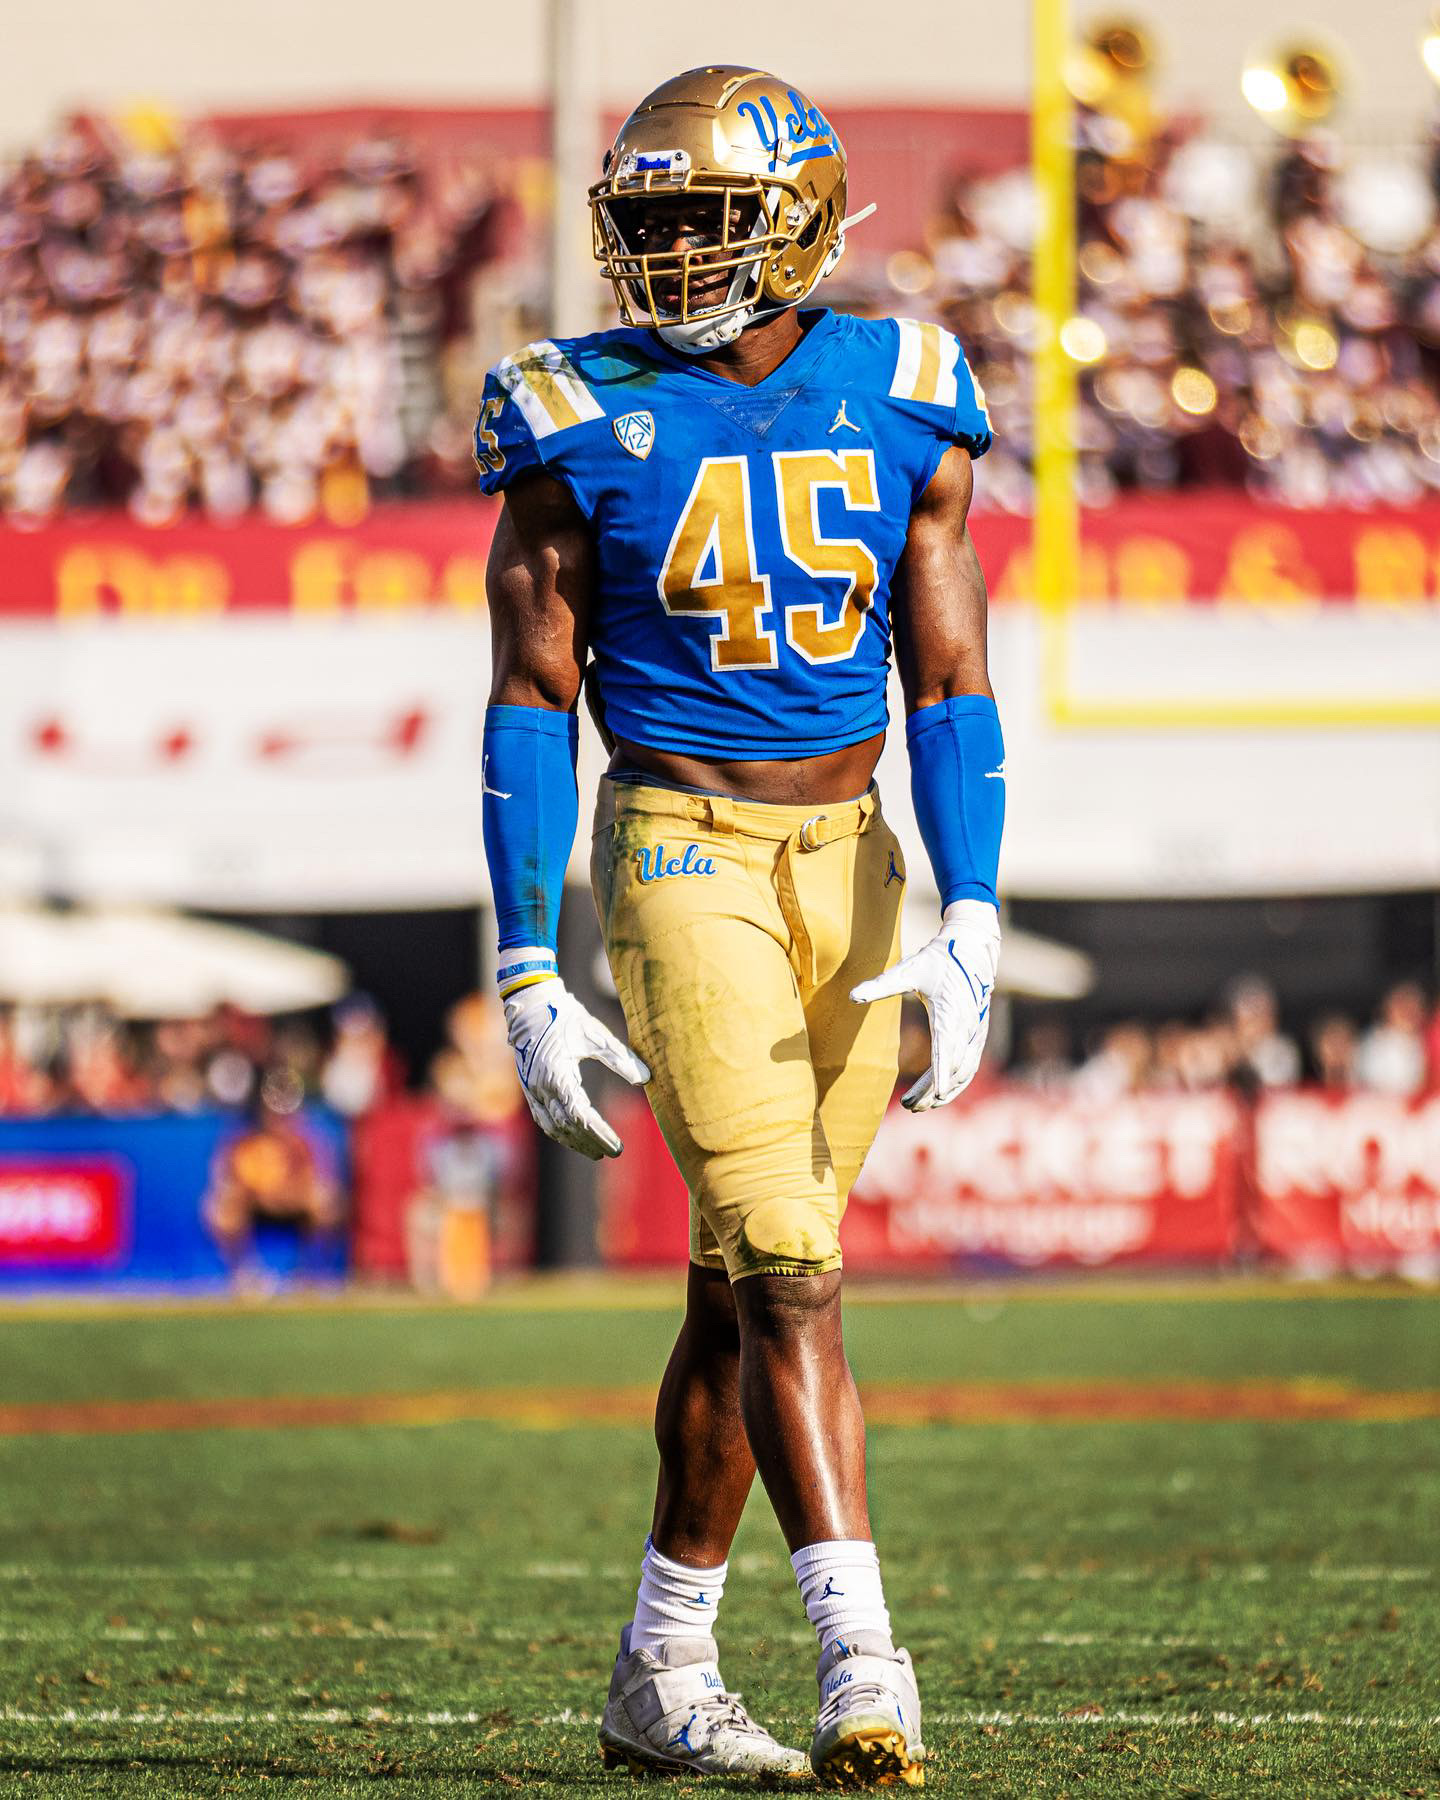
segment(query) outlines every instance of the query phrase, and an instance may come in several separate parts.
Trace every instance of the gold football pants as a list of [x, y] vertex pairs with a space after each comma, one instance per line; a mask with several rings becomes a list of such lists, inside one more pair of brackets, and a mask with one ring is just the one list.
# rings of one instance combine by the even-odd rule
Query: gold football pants
[[897, 956], [904, 869], [898, 842], [881, 817], [874, 789], [856, 801], [816, 808], [751, 803], [604, 780], [601, 787], [592, 854], [592, 882], [606, 947], [633, 1047], [653, 1071], [646, 1093], [690, 1192], [691, 1260], [738, 1278], [756, 1273], [813, 1275], [841, 1266], [839, 1226], [849, 1192], [891, 1096], [897, 1076], [900, 1003], [892, 998], [864, 1008], [848, 999], [852, 986], [884, 970]]

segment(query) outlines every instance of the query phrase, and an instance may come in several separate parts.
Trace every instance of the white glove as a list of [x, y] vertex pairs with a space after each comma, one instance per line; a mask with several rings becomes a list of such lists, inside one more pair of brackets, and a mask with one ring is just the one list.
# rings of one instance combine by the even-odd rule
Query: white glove
[[850, 998], [861, 1005], [895, 995], [918, 994], [926, 1006], [931, 1030], [931, 1067], [902, 1096], [902, 1105], [916, 1112], [947, 1104], [965, 1090], [978, 1070], [988, 1031], [990, 1005], [1000, 946], [998, 909], [987, 901], [961, 900], [944, 909], [941, 930], [929, 943], [882, 974], [853, 988]]
[[558, 976], [524, 988], [503, 1001], [510, 1042], [529, 1109], [537, 1125], [549, 1138], [594, 1160], [621, 1154], [622, 1142], [588, 1100], [581, 1082], [580, 1063], [597, 1059], [633, 1085], [649, 1081], [650, 1069], [567, 990]]

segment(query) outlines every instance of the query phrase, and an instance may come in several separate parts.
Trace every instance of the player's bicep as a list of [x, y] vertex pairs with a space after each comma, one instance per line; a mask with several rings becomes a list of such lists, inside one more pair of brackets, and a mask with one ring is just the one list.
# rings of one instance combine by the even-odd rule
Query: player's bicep
[[908, 711], [965, 694], [991, 694], [987, 654], [987, 595], [983, 574], [967, 521], [973, 489], [972, 459], [967, 449], [956, 446], [947, 451], [911, 514], [906, 542], [896, 574], [893, 614], [898, 664]]
[[593, 543], [590, 527], [565, 484], [538, 470], [508, 486], [487, 565], [487, 591], [492, 629], [492, 704], [535, 706], [552, 710], [571, 710], [577, 702], [586, 655], [593, 581]]

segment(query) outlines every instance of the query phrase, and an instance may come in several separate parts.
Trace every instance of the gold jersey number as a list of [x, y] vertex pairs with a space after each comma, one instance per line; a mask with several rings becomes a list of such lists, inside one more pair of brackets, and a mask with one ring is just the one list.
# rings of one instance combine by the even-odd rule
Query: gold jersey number
[[[748, 458], [735, 456], [704, 458], [670, 541], [658, 580], [659, 594], [669, 615], [714, 617], [722, 623], [711, 639], [711, 665], [717, 671], [777, 667], [777, 634], [760, 623], [771, 604], [770, 575], [757, 570]], [[787, 640], [800, 656], [814, 665], [853, 656], [880, 577], [873, 552], [859, 539], [826, 537], [819, 529], [818, 496], [823, 488], [839, 488], [849, 511], [880, 510], [873, 450], [772, 452], [782, 546], [788, 559], [815, 579], [843, 579], [846, 583], [840, 618], [825, 622], [826, 603], [820, 600], [789, 605], [783, 622]]]

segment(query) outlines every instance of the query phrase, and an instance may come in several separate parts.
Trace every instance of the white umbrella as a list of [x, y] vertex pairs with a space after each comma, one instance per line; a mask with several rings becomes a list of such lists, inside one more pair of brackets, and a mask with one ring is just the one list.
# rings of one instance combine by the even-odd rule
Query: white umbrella
[[1095, 970], [1092, 959], [1084, 952], [1037, 934], [1010, 926], [1005, 930], [997, 980], [999, 990], [1031, 998], [1060, 1001], [1081, 998], [1094, 986]]
[[331, 1003], [348, 991], [350, 973], [339, 959], [253, 931], [167, 912], [136, 908], [53, 908], [19, 906], [0, 908], [0, 999], [38, 1005], [104, 1002], [122, 1015], [139, 1018], [200, 1017], [222, 1002], [259, 1014], [293, 1011]]

